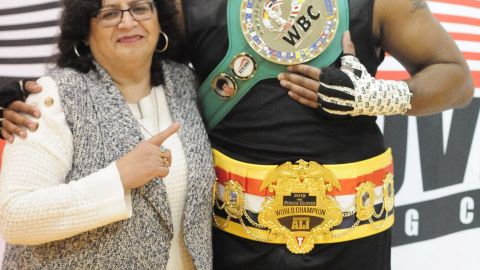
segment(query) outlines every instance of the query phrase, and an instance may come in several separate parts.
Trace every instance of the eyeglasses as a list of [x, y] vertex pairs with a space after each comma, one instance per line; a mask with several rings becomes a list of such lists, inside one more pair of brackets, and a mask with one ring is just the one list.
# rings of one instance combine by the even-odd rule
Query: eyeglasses
[[124, 12], [128, 11], [133, 18], [137, 21], [143, 21], [151, 19], [155, 6], [153, 2], [144, 2], [142, 3], [138, 3], [132, 6], [128, 9], [110, 9], [100, 10], [95, 17], [99, 20], [100, 25], [106, 27], [110, 27], [118, 25], [122, 21]]

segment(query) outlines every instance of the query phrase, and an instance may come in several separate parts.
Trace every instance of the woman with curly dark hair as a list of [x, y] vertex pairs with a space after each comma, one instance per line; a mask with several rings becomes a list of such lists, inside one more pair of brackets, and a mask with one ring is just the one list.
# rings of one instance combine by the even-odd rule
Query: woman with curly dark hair
[[38, 129], [30, 132], [28, 138], [16, 140], [5, 148], [3, 166], [0, 177], [0, 232], [8, 243], [3, 269], [211, 269], [211, 193], [214, 177], [209, 143], [196, 103], [194, 76], [187, 66], [178, 62], [181, 58], [180, 42], [175, 22], [176, 12], [172, 2], [167, 0], [64, 0], [57, 65], [38, 81], [44, 91], [29, 96], [26, 103], [37, 104], [41, 112]]

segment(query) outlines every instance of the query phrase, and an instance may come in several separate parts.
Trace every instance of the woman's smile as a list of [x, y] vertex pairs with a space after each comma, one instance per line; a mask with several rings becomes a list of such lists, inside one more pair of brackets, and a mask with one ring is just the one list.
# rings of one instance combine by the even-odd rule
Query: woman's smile
[[127, 44], [132, 44], [137, 42], [143, 39], [145, 37], [141, 35], [127, 35], [129, 36], [124, 36], [120, 37], [117, 41], [118, 43]]

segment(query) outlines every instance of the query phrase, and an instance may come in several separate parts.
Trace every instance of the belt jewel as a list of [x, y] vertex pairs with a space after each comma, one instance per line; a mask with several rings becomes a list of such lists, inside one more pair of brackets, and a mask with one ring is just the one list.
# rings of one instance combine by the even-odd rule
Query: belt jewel
[[259, 221], [261, 225], [270, 229], [269, 237], [284, 238], [288, 249], [293, 253], [304, 254], [309, 252], [313, 249], [316, 237], [331, 238], [331, 228], [340, 224], [343, 219], [342, 212], [336, 200], [325, 193], [335, 189], [340, 190], [340, 184], [334, 175], [327, 169], [318, 163], [300, 160], [293, 165], [290, 161], [279, 166], [268, 174], [263, 183], [261, 189], [268, 188], [270, 192], [274, 192], [274, 196], [264, 201], [263, 211], [259, 213]]
[[244, 190], [242, 186], [237, 182], [233, 181], [229, 181], [225, 187], [224, 199], [225, 205], [225, 210], [228, 215], [236, 219], [240, 219], [243, 215], [245, 210], [244, 206], [245, 204], [244, 194]]

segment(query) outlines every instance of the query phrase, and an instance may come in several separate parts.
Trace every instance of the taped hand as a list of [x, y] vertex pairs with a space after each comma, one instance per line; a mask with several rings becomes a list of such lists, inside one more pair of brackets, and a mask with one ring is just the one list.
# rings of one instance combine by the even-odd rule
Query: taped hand
[[378, 80], [371, 76], [366, 69], [354, 55], [346, 55], [341, 58], [341, 69], [330, 67], [322, 69], [320, 79], [320, 86], [318, 89], [318, 102], [321, 109], [331, 114], [356, 116], [361, 115], [387, 115], [404, 114], [410, 107], [411, 94], [407, 83], [403, 81]]

